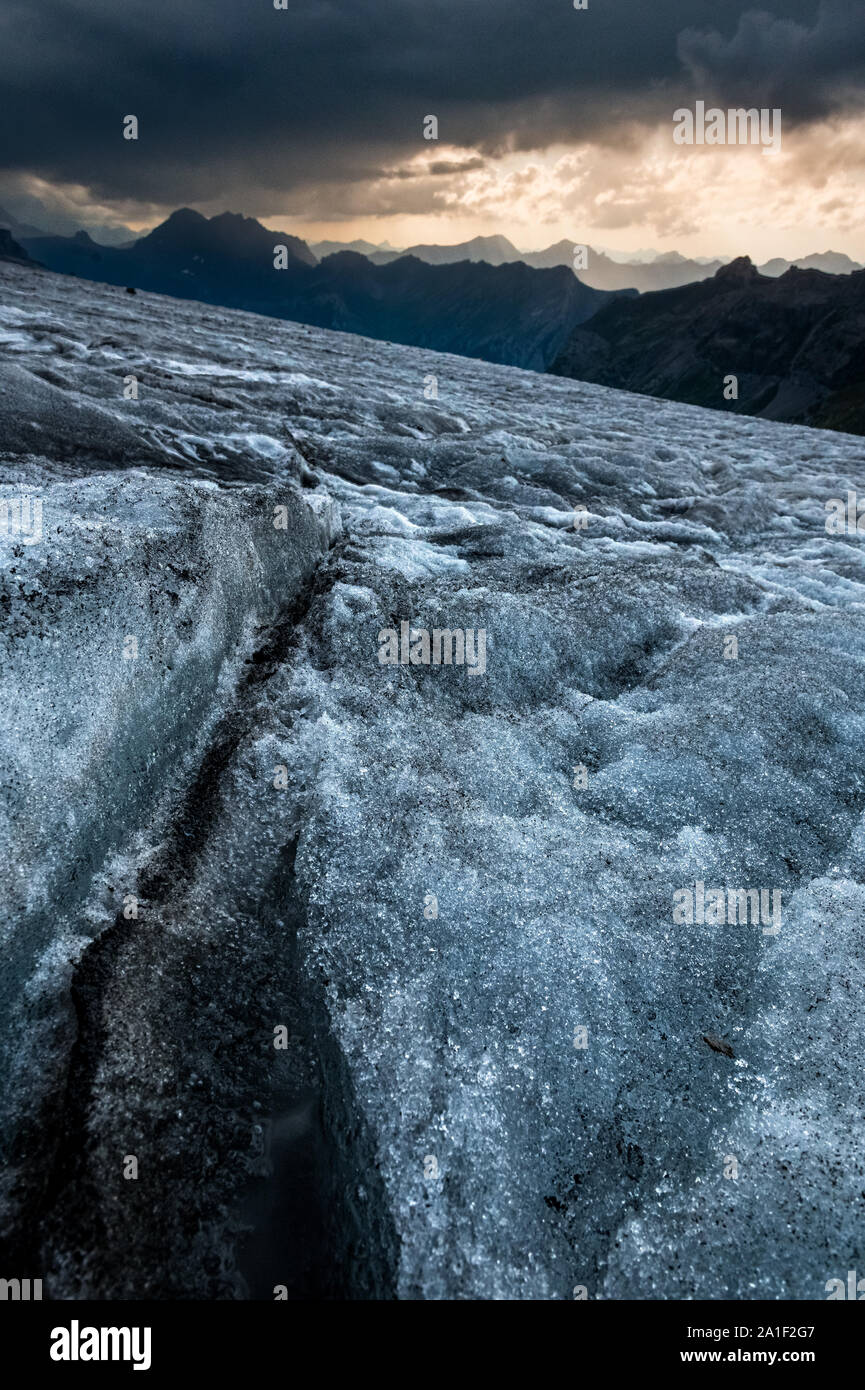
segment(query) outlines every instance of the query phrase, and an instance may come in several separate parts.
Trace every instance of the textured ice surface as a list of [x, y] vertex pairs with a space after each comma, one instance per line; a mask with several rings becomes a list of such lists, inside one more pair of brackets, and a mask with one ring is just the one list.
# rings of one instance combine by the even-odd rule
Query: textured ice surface
[[[195, 769], [218, 711], [233, 693], [255, 630], [293, 598], [327, 547], [328, 528], [287, 481], [282, 495], [287, 525], [275, 530], [271, 495], [256, 485], [240, 494], [218, 490], [214, 485], [130, 472], [39, 486], [41, 539], [25, 535], [8, 522], [0, 539], [0, 648], [5, 698], [0, 709], [0, 771], [5, 795], [0, 850], [6, 870], [0, 923], [0, 1014], [14, 1019], [16, 999], [42, 949], [56, 946], [58, 924], [80, 908], [93, 874], [133, 829], [148, 823], [164, 790]], [[0, 503], [20, 496], [21, 488], [2, 484]]]
[[[77, 1026], [58, 1028], [53, 1062], [78, 1027], [73, 1093], [87, 1137], [65, 1138], [42, 1200], [41, 1259], [53, 1289], [104, 1296], [119, 1289], [212, 1295], [235, 1291], [230, 1233], [233, 1195], [248, 1169], [256, 1106], [271, 1107], [272, 1028], [290, 1008], [308, 1018], [350, 1291], [427, 1298], [823, 1298], [826, 1280], [863, 1265], [863, 947], [865, 947], [865, 535], [827, 536], [825, 502], [856, 488], [865, 502], [865, 451], [861, 439], [734, 417], [480, 363], [20, 270], [0, 268], [0, 326], [15, 336], [15, 366], [0, 366], [2, 493], [43, 496], [47, 531], [40, 545], [1, 539], [5, 618], [3, 726], [6, 858], [15, 861], [4, 952], [15, 1039], [24, 1042], [64, 990], [80, 940]], [[461, 666], [381, 665], [379, 632], [483, 628], [488, 636], [485, 674]], [[698, 883], [781, 892], [777, 934], [757, 924], [675, 923], [673, 894]], [[94, 1233], [60, 1220], [64, 1142], [97, 1212]], [[173, 1189], [117, 1180], [116, 1148], [171, 1167]], [[275, 636], [252, 683], [239, 675], [255, 627], [276, 618]], [[116, 920], [107, 885], [140, 894], [147, 925]], [[196, 792], [179, 818], [162, 806], [172, 789]], [[124, 662], [122, 636], [143, 631], [142, 658]], [[273, 506], [289, 504], [290, 532], [273, 530]], [[138, 401], [122, 399], [124, 377], [136, 375]], [[575, 508], [586, 508], [586, 529], [574, 529]]]

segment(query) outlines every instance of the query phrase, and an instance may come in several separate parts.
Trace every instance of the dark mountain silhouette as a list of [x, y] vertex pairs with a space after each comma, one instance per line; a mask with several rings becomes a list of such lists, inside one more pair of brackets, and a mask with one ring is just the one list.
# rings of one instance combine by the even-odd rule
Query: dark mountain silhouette
[[134, 245], [138, 255], [162, 257], [169, 255], [197, 255], [213, 261], [221, 259], [241, 260], [255, 263], [264, 258], [272, 261], [274, 245], [281, 244], [287, 246], [290, 256], [304, 264], [315, 265], [317, 260], [304, 241], [285, 232], [267, 229], [255, 219], [227, 212], [208, 219], [193, 210], [184, 208], [179, 210]]
[[5, 261], [19, 262], [32, 266], [36, 263], [28, 254], [13, 238], [10, 232], [4, 228], [0, 228], [0, 260]]
[[[353, 250], [365, 255], [376, 264], [386, 264], [403, 256], [412, 255], [430, 264], [443, 264], [462, 260], [481, 261], [496, 265], [521, 261], [534, 268], [574, 267], [574, 249], [581, 244], [564, 239], [542, 250], [522, 253], [504, 236], [478, 238], [451, 246], [419, 245], [404, 250], [386, 249], [364, 241], [350, 243], [324, 242], [312, 248], [320, 257], [344, 250]], [[653, 256], [651, 260], [618, 260], [589, 246], [586, 267], [576, 272], [582, 282], [594, 288], [609, 291], [634, 289], [642, 293], [677, 287], [711, 278], [726, 261], [721, 258], [698, 260], [688, 258], [675, 251]], [[777, 257], [758, 268], [763, 275], [779, 276], [793, 265], [823, 270], [835, 274], [845, 274], [863, 268], [843, 253], [827, 251], [792, 261]]]
[[565, 268], [537, 272], [519, 262], [500, 266], [462, 261], [453, 264], [429, 265], [411, 256], [378, 267], [361, 255], [346, 252], [326, 258], [311, 277], [291, 316], [306, 322], [403, 343], [482, 358], [489, 361], [543, 370], [556, 356], [576, 325], [591, 315], [608, 298], [582, 284]]
[[[329, 251], [347, 249], [358, 250], [376, 264], [386, 264], [407, 256], [413, 256], [429, 264], [447, 264], [462, 261], [485, 262], [494, 266], [521, 262], [535, 269], [567, 268], [573, 271], [575, 241], [562, 240], [543, 250], [532, 252], [520, 252], [505, 236], [490, 236], [452, 245], [421, 244], [402, 251], [376, 248], [367, 243], [354, 244], [324, 243]], [[671, 287], [708, 277], [723, 263], [719, 260], [703, 265], [672, 252], [649, 263], [619, 263], [589, 246], [587, 268], [577, 272], [579, 280], [590, 287], [610, 291], [633, 289], [640, 291]]]
[[[566, 343], [576, 325], [592, 315], [608, 297], [582, 284], [564, 267], [536, 271], [519, 261], [496, 267], [481, 261], [432, 265], [406, 255], [381, 266], [352, 251], [329, 256], [319, 263], [304, 242], [283, 232], [266, 229], [255, 220], [228, 213], [209, 219], [183, 208], [128, 248], [99, 247], [85, 231], [71, 238], [48, 237], [28, 239], [25, 247], [50, 269], [108, 283], [264, 313], [306, 323], [543, 371]], [[274, 246], [286, 246], [286, 268], [274, 268]]]
[[211, 219], [187, 208], [176, 211], [163, 223], [128, 247], [99, 246], [85, 230], [72, 237], [25, 238], [26, 248], [51, 269], [109, 283], [134, 283], [140, 288], [237, 307], [254, 307], [271, 297], [275, 273], [273, 266], [275, 245], [287, 246], [289, 267], [315, 266], [315, 258], [303, 241], [284, 232], [266, 229], [258, 221], [227, 212]]
[[[865, 270], [842, 275], [792, 268], [778, 278], [762, 276], [745, 256], [719, 269], [712, 279], [688, 286], [608, 303], [589, 321], [578, 327], [551, 369], [553, 373], [709, 407], [856, 433], [865, 433]], [[724, 401], [723, 384], [727, 375], [737, 376], [738, 400]]]

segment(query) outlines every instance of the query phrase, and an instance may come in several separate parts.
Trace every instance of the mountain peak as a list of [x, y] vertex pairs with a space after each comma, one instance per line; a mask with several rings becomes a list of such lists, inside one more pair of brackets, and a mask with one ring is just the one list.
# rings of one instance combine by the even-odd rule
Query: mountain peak
[[227, 210], [215, 215], [209, 219], [209, 225], [213, 227], [238, 228], [246, 226], [253, 226], [261, 228], [262, 224], [254, 218], [248, 217], [243, 214]]
[[201, 214], [189, 208], [185, 207], [173, 212], [161, 223], [140, 239], [139, 245], [184, 247], [195, 241], [207, 226], [207, 219]]
[[262, 266], [269, 262], [275, 244], [285, 243], [294, 262], [315, 266], [317, 260], [302, 240], [287, 233], [266, 228], [254, 218], [238, 213], [226, 211], [208, 218], [188, 207], [177, 210], [136, 244], [150, 253], [177, 255], [216, 256], [226, 261], [235, 257], [258, 260]]
[[743, 282], [762, 278], [748, 255], [735, 258], [727, 264], [720, 267], [715, 273], [715, 280], [727, 280]]
[[477, 236], [471, 240], [470, 245], [481, 245], [491, 247], [495, 247], [503, 251], [511, 252], [516, 251], [516, 248], [510, 240], [502, 234], [494, 234], [489, 236]]
[[171, 213], [161, 226], [165, 227], [197, 226], [208, 221], [202, 214], [188, 207], [183, 207]]

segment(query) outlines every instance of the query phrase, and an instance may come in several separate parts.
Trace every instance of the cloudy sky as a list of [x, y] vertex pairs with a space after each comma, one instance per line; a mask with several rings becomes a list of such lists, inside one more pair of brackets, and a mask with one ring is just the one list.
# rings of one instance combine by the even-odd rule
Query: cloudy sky
[[[0, 204], [36, 223], [49, 214], [77, 225], [152, 226], [176, 206], [243, 212], [308, 238], [455, 242], [477, 234], [504, 233], [522, 249], [537, 249], [563, 237], [627, 251], [649, 246], [695, 254], [799, 255], [832, 247], [865, 262], [865, 6], [861, 0], [769, 0], [757, 8], [738, 0], [593, 0], [577, 11], [572, 0], [289, 0], [285, 11], [263, 0], [0, 0], [0, 81], [5, 98], [0, 126]], [[672, 112], [699, 99], [718, 106], [780, 107], [783, 148], [773, 155], [742, 147], [684, 147], [673, 144]], [[122, 119], [132, 113], [140, 120], [140, 139], [122, 139]], [[423, 139], [424, 116], [438, 116], [439, 141]]]

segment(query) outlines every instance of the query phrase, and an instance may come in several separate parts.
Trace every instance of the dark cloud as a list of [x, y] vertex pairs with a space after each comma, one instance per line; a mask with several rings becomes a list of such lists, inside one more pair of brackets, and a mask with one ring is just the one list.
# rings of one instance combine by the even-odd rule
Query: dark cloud
[[824, 0], [812, 25], [751, 9], [741, 16], [734, 33], [727, 39], [716, 31], [687, 30], [679, 37], [678, 52], [697, 89], [712, 97], [739, 105], [781, 107], [784, 118], [793, 123], [822, 119], [848, 107], [861, 106], [865, 81], [865, 15], [858, 0]]
[[[739, 99], [745, 77], [802, 116], [850, 101], [853, 84], [861, 72], [862, 44], [853, 15], [833, 0], [818, 11], [814, 0], [777, 0], [775, 18], [752, 14], [743, 0], [726, 3], [720, 35], [718, 0], [591, 0], [588, 11], [575, 11], [570, 0], [291, 0], [288, 11], [275, 11], [271, 0], [39, 0], [6, 0], [0, 19], [0, 76], [5, 109], [0, 128], [0, 170], [31, 172], [48, 181], [84, 184], [102, 202], [219, 205], [245, 209], [278, 204], [300, 216], [313, 204], [339, 216], [362, 208], [357, 189], [381, 179], [383, 170], [401, 170], [414, 155], [437, 148], [421, 138], [424, 115], [437, 114], [441, 144], [464, 148], [477, 161], [513, 150], [539, 150], [557, 142], [634, 140], [634, 124], [663, 119], [703, 83]], [[126, 113], [140, 117], [140, 140], [123, 141], [120, 126]], [[454, 172], [445, 158], [431, 164], [434, 177]], [[814, 78], [818, 99], [803, 91]]]
[[466, 160], [440, 160], [428, 165], [426, 172], [432, 176], [439, 176], [460, 174], [486, 167], [486, 160], [481, 157], [474, 157]]

